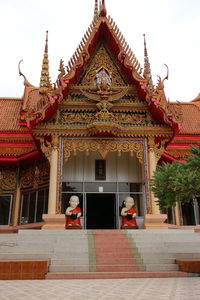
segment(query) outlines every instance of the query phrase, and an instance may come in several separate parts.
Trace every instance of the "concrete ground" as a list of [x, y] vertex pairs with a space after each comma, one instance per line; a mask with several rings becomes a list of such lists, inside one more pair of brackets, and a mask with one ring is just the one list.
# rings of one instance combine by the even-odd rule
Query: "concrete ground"
[[46, 300], [106, 300], [183, 300], [200, 300], [200, 278], [196, 277], [197, 278], [179, 278], [151, 279], [116, 279], [76, 280], [45, 280], [7, 281], [0, 281], [0, 300], [39, 300], [37, 299]]

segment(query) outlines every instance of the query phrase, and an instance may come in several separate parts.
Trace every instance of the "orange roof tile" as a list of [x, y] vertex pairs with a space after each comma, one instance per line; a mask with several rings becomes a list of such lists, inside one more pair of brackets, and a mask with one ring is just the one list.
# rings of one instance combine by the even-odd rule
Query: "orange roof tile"
[[200, 93], [195, 97], [195, 99], [191, 101], [193, 102], [197, 102], [195, 104], [198, 102], [200, 105]]
[[[182, 116], [183, 120], [179, 134], [183, 134], [181, 135], [188, 134], [200, 134], [200, 105], [197, 104], [199, 103], [194, 102], [191, 102], [187, 103], [181, 103], [182, 111]], [[172, 105], [174, 104], [173, 102]]]
[[187, 150], [189, 149], [184, 149], [178, 148], [180, 149], [171, 148], [167, 148], [166, 152], [171, 155], [177, 159], [185, 159], [187, 154], [188, 155], [191, 153]]
[[17, 132], [21, 131], [19, 124], [20, 116], [20, 112], [22, 104], [22, 100], [21, 99], [13, 98], [0, 98], [0, 131], [6, 132], [10, 131], [14, 132], [18, 131]]

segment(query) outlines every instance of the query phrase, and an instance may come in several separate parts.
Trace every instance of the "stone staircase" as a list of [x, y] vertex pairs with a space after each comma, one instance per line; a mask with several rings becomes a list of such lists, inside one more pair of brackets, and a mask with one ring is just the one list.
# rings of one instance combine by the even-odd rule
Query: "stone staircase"
[[180, 272], [178, 265], [175, 264], [175, 259], [186, 258], [200, 258], [200, 235], [191, 230], [71, 230], [67, 231], [55, 230], [22, 230], [17, 234], [5, 234], [0, 236], [0, 261], [7, 260], [25, 260], [29, 261], [37, 259], [45, 260], [49, 260], [49, 269], [46, 278], [49, 279], [90, 278], [123, 278], [156, 277], [183, 277], [188, 276], [188, 273]]

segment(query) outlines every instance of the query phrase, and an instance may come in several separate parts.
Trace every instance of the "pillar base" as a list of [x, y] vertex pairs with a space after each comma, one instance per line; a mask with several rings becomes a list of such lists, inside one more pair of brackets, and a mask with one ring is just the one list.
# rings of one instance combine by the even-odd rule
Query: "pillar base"
[[147, 229], [168, 229], [168, 225], [167, 223], [163, 223], [167, 220], [167, 214], [146, 214], [144, 220], [144, 228]]
[[43, 219], [45, 223], [42, 228], [42, 230], [65, 230], [65, 215], [63, 214], [43, 214]]
[[194, 232], [199, 233], [200, 233], [200, 226], [196, 226], [194, 230]]

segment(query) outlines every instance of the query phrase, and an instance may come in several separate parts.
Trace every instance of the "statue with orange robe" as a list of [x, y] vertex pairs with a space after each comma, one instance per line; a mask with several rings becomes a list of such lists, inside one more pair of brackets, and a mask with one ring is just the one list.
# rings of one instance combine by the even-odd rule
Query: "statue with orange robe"
[[138, 227], [136, 221], [136, 211], [134, 207], [134, 199], [131, 197], [129, 196], [124, 199], [124, 203], [125, 207], [121, 209], [122, 222], [121, 229], [138, 229]]
[[82, 229], [81, 222], [80, 224], [81, 210], [79, 206], [78, 208], [79, 202], [79, 198], [76, 196], [71, 196], [69, 202], [70, 206], [66, 208], [66, 229]]

